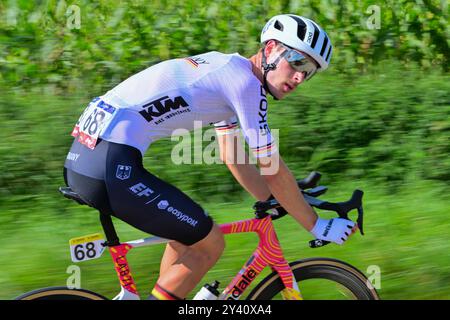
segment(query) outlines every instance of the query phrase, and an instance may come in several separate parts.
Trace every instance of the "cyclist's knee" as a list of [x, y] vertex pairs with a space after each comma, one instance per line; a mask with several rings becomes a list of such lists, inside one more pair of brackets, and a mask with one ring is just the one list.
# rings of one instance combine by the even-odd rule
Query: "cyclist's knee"
[[220, 257], [225, 247], [225, 243], [224, 236], [219, 227], [215, 223], [207, 236], [203, 239], [196, 243], [191, 246], [191, 248], [199, 253], [205, 257], [203, 258], [212, 259], [215, 261]]
[[224, 235], [217, 224], [214, 224], [212, 229], [207, 237], [208, 239], [208, 246], [209, 246], [214, 250], [218, 252], [222, 253], [225, 247], [225, 242]]

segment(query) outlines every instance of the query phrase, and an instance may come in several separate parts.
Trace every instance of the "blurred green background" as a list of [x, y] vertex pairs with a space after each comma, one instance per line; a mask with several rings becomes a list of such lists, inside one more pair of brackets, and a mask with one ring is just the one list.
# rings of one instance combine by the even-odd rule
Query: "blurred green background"
[[[161, 60], [187, 56], [213, 50], [250, 56], [259, 48], [259, 32], [271, 16], [281, 13], [294, 13], [315, 19], [328, 33], [335, 46], [330, 69], [300, 86], [296, 93], [281, 102], [270, 99], [269, 120], [272, 129], [280, 129], [280, 152], [296, 176], [302, 177], [314, 169], [323, 173], [323, 184], [329, 187], [327, 199], [338, 202], [347, 199], [355, 188], [363, 188], [366, 217], [364, 238], [356, 234], [345, 246], [331, 246], [314, 250], [308, 249], [306, 242], [312, 238], [288, 216], [275, 224], [288, 261], [317, 255], [344, 259], [371, 277], [371, 266], [378, 266], [381, 272], [379, 293], [383, 299], [450, 299], [450, 217], [449, 212], [450, 138], [449, 23], [448, 1], [338, 1], [239, 1], [235, 0], [197, 1], [39, 1], [6, 0], [0, 2], [0, 255], [5, 269], [0, 276], [0, 299], [10, 299], [26, 291], [46, 286], [65, 285], [70, 275], [65, 271], [71, 266], [68, 239], [100, 231], [97, 215], [91, 208], [79, 206], [59, 195], [57, 188], [63, 184], [62, 167], [72, 140], [69, 132], [91, 98], [100, 95], [131, 75]], [[252, 217], [253, 199], [243, 191], [223, 165], [173, 165], [169, 154], [176, 143], [166, 139], [154, 143], [145, 158], [145, 166], [158, 176], [176, 185], [204, 206], [219, 223]], [[201, 283], [217, 279], [224, 285], [235, 275], [256, 246], [256, 236], [251, 234], [227, 236], [227, 248], [222, 258]], [[112, 297], [120, 290], [111, 261], [106, 255], [102, 259], [81, 263], [81, 287]], [[137, 249], [129, 258], [140, 292], [145, 296], [156, 281], [163, 246]], [[122, 241], [146, 235], [120, 222], [116, 222]]]

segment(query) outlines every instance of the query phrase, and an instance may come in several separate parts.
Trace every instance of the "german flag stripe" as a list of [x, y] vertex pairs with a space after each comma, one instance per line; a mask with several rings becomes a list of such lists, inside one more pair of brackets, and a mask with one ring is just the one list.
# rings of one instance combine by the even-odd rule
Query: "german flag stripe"
[[185, 58], [185, 60], [195, 67], [198, 67], [199, 64], [192, 59], [190, 58]]
[[161, 287], [160, 287], [157, 283], [152, 291], [152, 295], [156, 297], [157, 299], [162, 300], [179, 300], [181, 299], [172, 294], [167, 291]]
[[272, 143], [270, 143], [266, 145], [261, 147], [252, 148], [253, 151], [256, 152], [260, 152], [267, 151], [271, 150], [272, 146], [273, 146]]
[[237, 132], [238, 132], [239, 128], [237, 125], [227, 125], [223, 126], [215, 126], [216, 133], [219, 135], [224, 135], [231, 134]]
[[226, 128], [233, 128], [237, 126], [237, 122], [234, 122], [230, 124], [220, 125], [216, 125], [215, 123], [214, 127], [217, 129]]
[[277, 150], [277, 148], [275, 144], [270, 143], [264, 146], [255, 148], [251, 148], [253, 152], [256, 157], [265, 155], [269, 155], [273, 153]]

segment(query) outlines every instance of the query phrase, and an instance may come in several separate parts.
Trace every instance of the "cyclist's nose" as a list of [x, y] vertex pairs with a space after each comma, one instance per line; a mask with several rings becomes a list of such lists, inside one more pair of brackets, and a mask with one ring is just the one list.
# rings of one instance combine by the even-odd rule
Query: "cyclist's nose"
[[304, 81], [305, 77], [305, 73], [303, 72], [296, 71], [294, 75], [294, 79], [295, 83], [297, 83], [298, 86], [300, 84]]

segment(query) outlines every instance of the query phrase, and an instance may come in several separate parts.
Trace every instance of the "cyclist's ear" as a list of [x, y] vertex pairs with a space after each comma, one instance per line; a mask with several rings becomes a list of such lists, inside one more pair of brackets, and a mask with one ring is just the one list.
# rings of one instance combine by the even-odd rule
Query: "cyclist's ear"
[[[280, 47], [278, 42], [275, 40], [270, 40], [266, 42], [266, 44], [263, 49], [266, 56], [268, 60], [268, 63], [272, 62], [274, 60], [274, 56], [275, 56], [273, 53], [278, 51], [279, 47]], [[277, 54], [276, 56], [278, 56]]]

